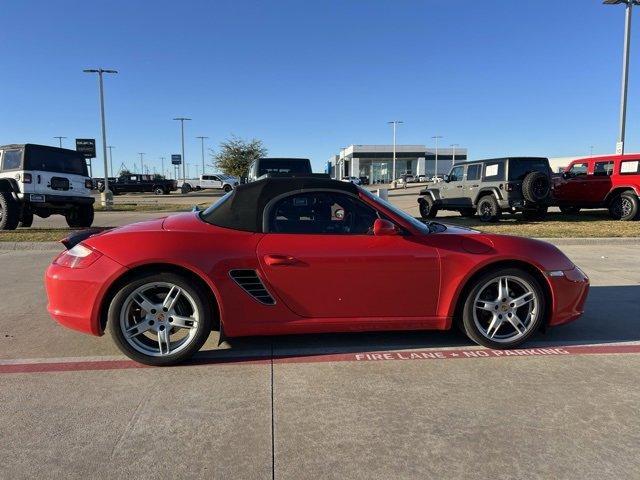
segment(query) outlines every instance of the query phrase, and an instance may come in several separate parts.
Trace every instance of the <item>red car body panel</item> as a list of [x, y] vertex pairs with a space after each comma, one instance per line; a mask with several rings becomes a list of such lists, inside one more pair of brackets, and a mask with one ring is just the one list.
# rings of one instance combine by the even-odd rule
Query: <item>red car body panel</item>
[[[614, 192], [624, 190], [632, 190], [640, 197], [640, 172], [636, 162], [640, 161], [640, 155], [634, 154], [627, 155], [612, 155], [582, 158], [574, 160], [565, 168], [564, 173], [569, 175], [578, 166], [584, 164], [587, 168], [586, 174], [570, 177], [556, 176], [553, 180], [553, 193], [554, 203], [561, 206], [571, 206], [589, 208], [606, 207]], [[596, 174], [596, 164], [607, 163], [612, 161], [613, 165], [612, 175]], [[635, 166], [636, 173], [628, 172], [624, 173], [625, 166]]]
[[[253, 233], [218, 227], [202, 221], [196, 213], [186, 213], [120, 228], [87, 238], [82, 244], [103, 254], [97, 261], [86, 268], [72, 269], [54, 263], [47, 269], [46, 280], [50, 314], [61, 323], [77, 330], [96, 335], [103, 333], [100, 316], [108, 300], [109, 289], [119, 278], [132, 270], [151, 265], [169, 265], [190, 271], [204, 281], [215, 298], [226, 336], [234, 336], [414, 329], [446, 329], [450, 327], [463, 287], [472, 276], [491, 264], [503, 261], [521, 261], [536, 269], [548, 285], [551, 301], [548, 325], [570, 322], [582, 312], [588, 289], [588, 279], [555, 246], [531, 239], [485, 234], [455, 226], [442, 233], [422, 234], [405, 220], [377, 205], [410, 235], [296, 235], [273, 233]], [[275, 305], [261, 304], [238, 286], [228, 273], [233, 269], [251, 269], [256, 271], [275, 300]], [[565, 271], [564, 277], [548, 277], [548, 271]]]

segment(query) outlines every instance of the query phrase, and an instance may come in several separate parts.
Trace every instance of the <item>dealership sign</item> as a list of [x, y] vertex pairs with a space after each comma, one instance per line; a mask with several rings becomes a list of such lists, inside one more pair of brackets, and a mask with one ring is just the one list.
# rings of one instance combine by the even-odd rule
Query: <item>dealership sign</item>
[[174, 165], [180, 165], [182, 162], [182, 158], [180, 154], [172, 154], [171, 157], [171, 163]]
[[90, 159], [96, 157], [96, 148], [95, 139], [76, 139], [76, 151], [82, 153], [85, 158]]

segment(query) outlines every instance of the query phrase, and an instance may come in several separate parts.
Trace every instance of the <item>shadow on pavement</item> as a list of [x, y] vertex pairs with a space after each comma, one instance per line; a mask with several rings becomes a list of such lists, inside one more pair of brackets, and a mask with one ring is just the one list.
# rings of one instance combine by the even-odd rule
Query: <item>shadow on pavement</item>
[[[403, 350], [467, 347], [476, 346], [455, 328], [449, 331], [428, 331], [316, 334], [264, 337], [249, 337], [230, 340], [231, 349], [202, 351], [196, 363], [234, 358], [252, 360], [270, 356], [272, 347], [274, 356], [309, 356]], [[549, 329], [536, 335], [525, 347], [604, 344], [608, 343], [640, 341], [640, 284], [629, 286], [597, 286], [591, 288], [584, 315], [576, 321], [564, 326]]]

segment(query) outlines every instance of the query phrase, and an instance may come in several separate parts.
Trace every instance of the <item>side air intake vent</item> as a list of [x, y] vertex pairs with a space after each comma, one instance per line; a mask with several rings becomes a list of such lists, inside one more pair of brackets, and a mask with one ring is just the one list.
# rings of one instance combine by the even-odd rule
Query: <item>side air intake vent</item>
[[228, 273], [234, 281], [244, 290], [262, 304], [269, 305], [275, 305], [275, 300], [267, 290], [257, 274], [255, 270], [243, 269], [241, 270], [232, 270]]

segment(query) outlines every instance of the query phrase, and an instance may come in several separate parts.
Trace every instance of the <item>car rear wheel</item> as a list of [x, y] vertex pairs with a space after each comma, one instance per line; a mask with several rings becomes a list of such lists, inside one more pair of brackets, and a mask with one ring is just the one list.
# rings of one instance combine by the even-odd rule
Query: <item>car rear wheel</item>
[[181, 188], [181, 193], [183, 194], [187, 194], [191, 192], [192, 188], [190, 184], [183, 184]]
[[19, 223], [19, 205], [8, 192], [0, 192], [0, 230], [12, 230], [16, 229]]
[[578, 214], [580, 211], [580, 207], [568, 206], [563, 206], [559, 207], [561, 212], [564, 214]]
[[65, 214], [65, 216], [68, 226], [72, 228], [86, 228], [91, 227], [94, 220], [94, 209], [93, 205], [81, 205], [72, 209]]
[[157, 195], [163, 195], [165, 192], [164, 188], [160, 187], [155, 187], [154, 190], [154, 194]]
[[227, 184], [225, 185], [224, 186], [223, 191], [227, 193], [231, 191], [232, 189], [231, 185]]
[[182, 276], [171, 273], [154, 273], [138, 276], [122, 287], [113, 298], [108, 313], [108, 322], [111, 335], [120, 350], [131, 359], [144, 364], [157, 366], [177, 364], [190, 358], [203, 346], [211, 330], [212, 312], [206, 294]]
[[616, 220], [630, 221], [637, 219], [640, 208], [638, 197], [634, 193], [628, 192], [624, 192], [616, 196], [612, 201], [609, 208], [609, 212], [611, 217]]
[[498, 222], [501, 212], [500, 208], [497, 201], [494, 196], [490, 195], [486, 195], [479, 200], [477, 207], [477, 212], [479, 217], [481, 221], [488, 222]]
[[483, 346], [494, 349], [512, 348], [524, 342], [534, 334], [542, 324], [547, 301], [538, 280], [524, 270], [512, 268], [503, 268], [483, 275], [475, 281], [464, 304], [462, 321], [465, 332], [471, 340]]
[[420, 199], [419, 200], [419, 209], [422, 219], [431, 219], [436, 217], [438, 212], [438, 208], [436, 207], [432, 198], [430, 197], [425, 197]]

